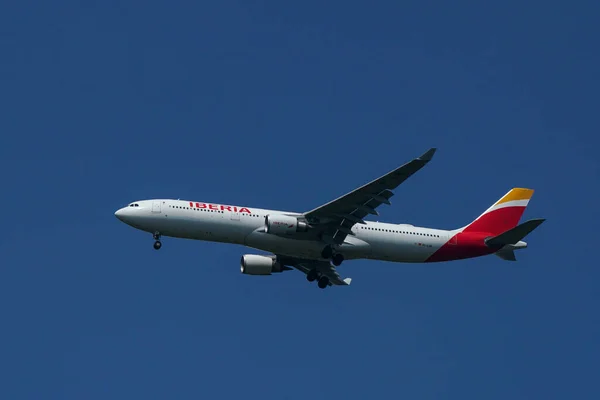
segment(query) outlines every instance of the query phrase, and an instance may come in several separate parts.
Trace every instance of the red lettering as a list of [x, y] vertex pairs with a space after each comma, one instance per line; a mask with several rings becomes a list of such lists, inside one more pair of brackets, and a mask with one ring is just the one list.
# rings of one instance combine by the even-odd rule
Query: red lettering
[[203, 203], [195, 202], [197, 203], [190, 202], [190, 207], [193, 207], [203, 209], [220, 210], [225, 211], [245, 213], [251, 214], [251, 212], [248, 208], [242, 207], [243, 208], [239, 208], [236, 206], [228, 206], [212, 204]]

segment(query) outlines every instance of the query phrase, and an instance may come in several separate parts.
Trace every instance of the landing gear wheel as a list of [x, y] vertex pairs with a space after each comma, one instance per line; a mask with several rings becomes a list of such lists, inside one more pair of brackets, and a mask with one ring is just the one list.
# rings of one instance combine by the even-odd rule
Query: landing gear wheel
[[333, 254], [333, 250], [331, 246], [329, 245], [328, 245], [323, 249], [321, 254], [323, 258], [328, 259], [330, 259], [331, 258]]
[[161, 232], [156, 231], [153, 235], [154, 241], [155, 239], [154, 248], [155, 250], [159, 250], [160, 249], [162, 245], [160, 241], [161, 234], [159, 233]]
[[341, 265], [344, 260], [343, 254], [337, 253], [333, 255], [332, 260], [332, 264], [337, 267], [337, 266]]
[[329, 284], [329, 278], [325, 276], [322, 276], [318, 281], [318, 287], [322, 289], [326, 288]]
[[315, 281], [318, 277], [319, 275], [317, 270], [315, 269], [313, 269], [308, 272], [306, 277], [309, 282], [311, 282]]

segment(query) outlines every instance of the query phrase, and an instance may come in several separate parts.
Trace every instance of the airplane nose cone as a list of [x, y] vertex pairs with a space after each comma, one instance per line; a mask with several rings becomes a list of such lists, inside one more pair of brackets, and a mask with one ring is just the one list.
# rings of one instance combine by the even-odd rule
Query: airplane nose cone
[[122, 221], [124, 221], [124, 210], [122, 209], [120, 209], [115, 212], [116, 219], [117, 218]]

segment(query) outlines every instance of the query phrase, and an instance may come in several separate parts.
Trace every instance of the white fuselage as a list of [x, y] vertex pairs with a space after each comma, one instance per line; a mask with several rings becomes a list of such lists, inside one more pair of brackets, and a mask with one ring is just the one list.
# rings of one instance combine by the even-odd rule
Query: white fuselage
[[[138, 229], [152, 233], [158, 232], [164, 236], [237, 244], [281, 255], [300, 258], [320, 260], [324, 242], [316, 240], [303, 240], [298, 236], [282, 237], [265, 232], [265, 215], [301, 215], [298, 213], [185, 201], [181, 200], [158, 199], [135, 202], [119, 210], [114, 214], [122, 221]], [[366, 224], [355, 224], [351, 229], [354, 235], [348, 235], [339, 249], [347, 260], [364, 258], [400, 262], [424, 262], [453, 237], [455, 231], [450, 231], [424, 228], [403, 224], [392, 224], [366, 221]]]

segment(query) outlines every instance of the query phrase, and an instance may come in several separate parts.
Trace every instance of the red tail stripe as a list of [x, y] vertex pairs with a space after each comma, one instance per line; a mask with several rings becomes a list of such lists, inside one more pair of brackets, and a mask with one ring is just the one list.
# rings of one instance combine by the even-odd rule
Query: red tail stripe
[[505, 207], [491, 211], [483, 215], [465, 228], [463, 232], [482, 232], [489, 233], [493, 235], [497, 235], [516, 226], [525, 210], [525, 206], [513, 206], [511, 207]]

